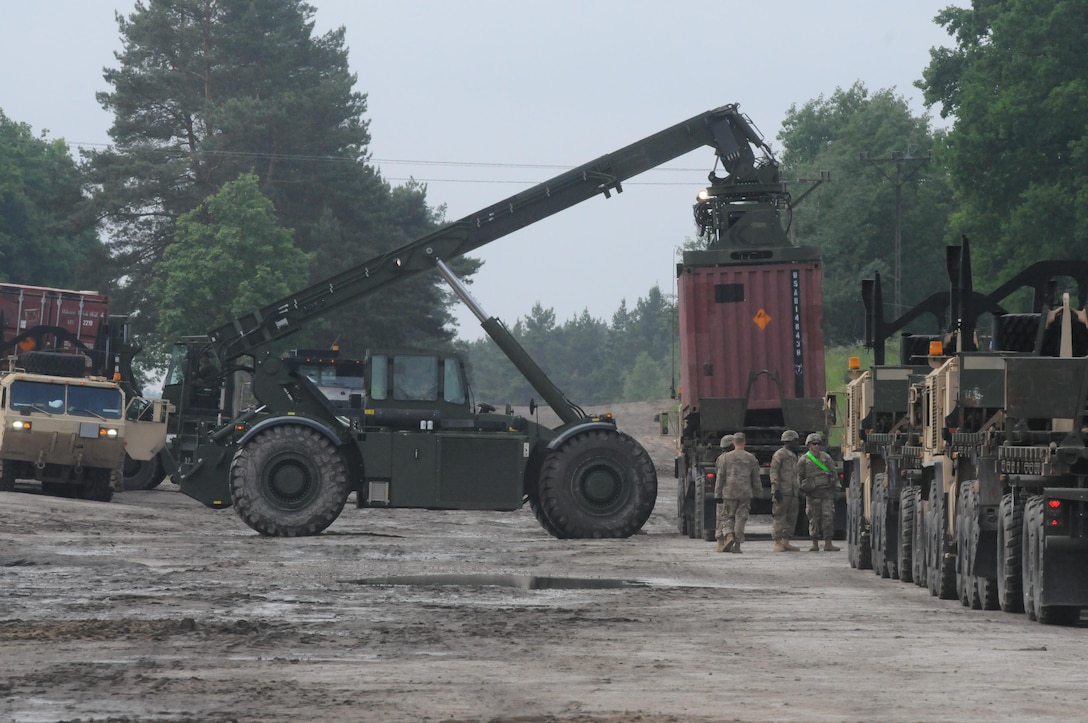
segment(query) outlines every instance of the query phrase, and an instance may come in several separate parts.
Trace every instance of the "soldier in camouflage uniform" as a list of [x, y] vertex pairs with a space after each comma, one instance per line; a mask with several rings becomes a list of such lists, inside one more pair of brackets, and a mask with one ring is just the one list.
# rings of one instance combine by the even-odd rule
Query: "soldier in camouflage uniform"
[[[725, 539], [722, 533], [724, 522], [724, 502], [717, 493], [715, 493], [716, 509], [716, 523], [715, 527], [718, 552], [725, 552], [724, 547]], [[716, 468], [720, 470], [723, 464], [722, 460], [725, 454], [733, 449], [734, 434], [727, 434], [722, 437], [720, 441], [720, 446], [723, 451], [716, 460]]]
[[772, 457], [769, 469], [772, 497], [772, 534], [775, 552], [799, 551], [799, 548], [790, 544], [799, 511], [798, 466], [798, 459], [795, 448], [800, 436], [793, 430], [787, 430], [781, 435], [782, 446]]
[[834, 495], [839, 483], [832, 472], [833, 462], [829, 455], [821, 450], [822, 439], [818, 433], [809, 434], [806, 440], [807, 451], [798, 461], [798, 474], [800, 489], [805, 493], [807, 500], [806, 510], [809, 520], [809, 528], [812, 544], [809, 551], [819, 551], [820, 532], [825, 542], [824, 551], [839, 551], [839, 547], [833, 546], [834, 523]]
[[719, 550], [723, 552], [741, 553], [741, 545], [744, 541], [744, 530], [748, 517], [752, 497], [760, 494], [762, 489], [759, 473], [759, 464], [755, 456], [745, 450], [746, 439], [743, 433], [738, 432], [734, 436], [734, 450], [718, 457], [715, 497], [723, 500], [723, 522], [717, 533], [720, 537]]

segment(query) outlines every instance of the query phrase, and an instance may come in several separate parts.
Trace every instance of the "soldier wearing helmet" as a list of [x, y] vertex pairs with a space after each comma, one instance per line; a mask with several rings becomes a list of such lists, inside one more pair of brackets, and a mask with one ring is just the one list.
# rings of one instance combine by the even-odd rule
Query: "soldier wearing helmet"
[[806, 510], [809, 520], [809, 530], [812, 543], [809, 551], [819, 551], [819, 541], [822, 537], [825, 551], [837, 551], [841, 549], [833, 545], [834, 523], [834, 496], [838, 481], [833, 470], [833, 462], [829, 455], [821, 449], [822, 437], [817, 433], [811, 433], [806, 439], [807, 452], [802, 455], [798, 463], [798, 476], [800, 489], [806, 494]]
[[744, 530], [748, 517], [752, 497], [760, 494], [762, 490], [759, 473], [759, 464], [755, 456], [745, 450], [746, 438], [742, 432], [736, 432], [733, 440], [735, 449], [720, 456], [717, 461], [717, 480], [715, 490], [716, 499], [722, 499], [722, 521], [716, 532], [718, 539], [718, 551], [740, 553], [741, 545], [744, 541]]
[[[716, 521], [715, 528], [718, 552], [725, 552], [724, 545], [724, 537], [722, 533], [724, 522], [724, 501], [716, 489], [715, 498]], [[716, 467], [720, 469], [723, 464], [723, 459], [726, 453], [733, 450], [734, 446], [734, 434], [725, 434], [720, 441], [720, 448], [723, 450], [716, 460]]]
[[800, 434], [789, 428], [781, 436], [782, 447], [773, 454], [769, 469], [772, 495], [772, 534], [775, 552], [799, 551], [799, 548], [790, 544], [799, 511], [798, 468], [798, 458], [795, 449]]

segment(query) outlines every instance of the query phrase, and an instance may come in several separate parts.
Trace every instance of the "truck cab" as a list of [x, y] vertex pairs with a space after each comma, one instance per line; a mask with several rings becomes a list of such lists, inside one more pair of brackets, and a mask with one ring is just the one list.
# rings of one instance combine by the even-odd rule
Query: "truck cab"
[[71, 377], [37, 373], [16, 366], [13, 359], [8, 369], [0, 375], [0, 490], [13, 490], [17, 479], [38, 480], [46, 493], [109, 502], [114, 491], [121, 488], [122, 462], [126, 449], [138, 459], [151, 459], [161, 448], [161, 426], [153, 423], [145, 436], [136, 431], [142, 421], [157, 422], [165, 418], [165, 405], [138, 398], [128, 400], [119, 384], [100, 377]]

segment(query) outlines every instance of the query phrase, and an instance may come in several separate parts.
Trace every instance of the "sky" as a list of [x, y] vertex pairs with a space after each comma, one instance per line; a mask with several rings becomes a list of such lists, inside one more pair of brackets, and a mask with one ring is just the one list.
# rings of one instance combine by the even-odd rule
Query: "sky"
[[[426, 183], [431, 206], [445, 205], [446, 220], [455, 221], [529, 187], [702, 112], [737, 102], [777, 153], [782, 149], [776, 138], [787, 111], [861, 81], [870, 91], [891, 89], [909, 100], [912, 111], [944, 126], [935, 109], [927, 111], [914, 84], [929, 62], [931, 48], [952, 45], [952, 39], [932, 19], [944, 6], [969, 4], [966, 0], [779, 0], [773, 4], [719, 0], [702, 5], [644, 0], [413, 0], [310, 0], [317, 34], [343, 26], [357, 90], [368, 95], [372, 161], [393, 186], [412, 179]], [[624, 300], [630, 309], [655, 286], [673, 295], [678, 247], [695, 234], [691, 207], [714, 162], [708, 146], [625, 182], [623, 194], [594, 198], [474, 251], [485, 263], [473, 279], [471, 293], [484, 310], [510, 324], [530, 314], [535, 303], [554, 311], [558, 325], [584, 312], [607, 323]], [[101, 71], [118, 65], [113, 54], [122, 47], [114, 13], [131, 14], [135, 0], [0, 0], [0, 27], [8, 28], [0, 48], [0, 108], [9, 118], [77, 149], [106, 145], [112, 118], [97, 104], [95, 93], [108, 90]], [[474, 316], [458, 303], [459, 335], [468, 339], [483, 337]]]

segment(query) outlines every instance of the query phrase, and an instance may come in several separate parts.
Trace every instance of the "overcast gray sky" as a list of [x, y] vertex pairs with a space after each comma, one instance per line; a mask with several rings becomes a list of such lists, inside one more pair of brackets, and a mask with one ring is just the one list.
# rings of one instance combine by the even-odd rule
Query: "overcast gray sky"
[[[498, 0], [312, 0], [318, 33], [343, 25], [358, 90], [368, 94], [373, 161], [395, 186], [411, 177], [427, 183], [430, 204], [447, 206], [447, 218], [453, 221], [539, 182], [713, 107], [737, 102], [774, 148], [786, 110], [860, 81], [872, 91], [894, 87], [919, 114], [926, 112], [913, 82], [921, 77], [932, 47], [953, 44], [932, 18], [947, 5], [969, 5], [968, 0], [784, 0], [762, 3], [721, 0], [699, 4], [634, 0], [551, 0], [547, 2]], [[558, 324], [586, 310], [607, 322], [624, 298], [630, 308], [655, 285], [671, 295], [675, 249], [694, 233], [690, 206], [714, 162], [708, 147], [626, 182], [622, 195], [593, 199], [484, 247], [476, 255], [486, 261], [471, 289], [483, 308], [511, 325], [537, 302], [555, 310]], [[0, 26], [6, 30], [0, 49], [0, 108], [8, 117], [77, 148], [107, 143], [111, 117], [96, 104], [95, 93], [106, 89], [101, 69], [116, 66], [113, 53], [121, 48], [114, 12], [132, 13], [132, 0], [0, 0]], [[464, 309], [458, 315], [462, 337], [481, 337], [474, 318]]]

